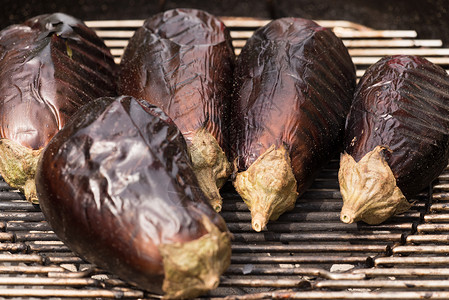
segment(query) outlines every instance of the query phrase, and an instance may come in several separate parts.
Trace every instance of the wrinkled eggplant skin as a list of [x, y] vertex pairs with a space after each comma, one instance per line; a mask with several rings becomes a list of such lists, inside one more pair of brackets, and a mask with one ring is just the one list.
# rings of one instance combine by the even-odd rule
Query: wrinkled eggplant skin
[[197, 129], [204, 127], [215, 137], [222, 149], [226, 152], [228, 123], [227, 119], [228, 105], [232, 88], [232, 80], [235, 56], [229, 31], [219, 19], [201, 10], [189, 9], [174, 9], [156, 15], [146, 20], [143, 26], [137, 30], [126, 48], [120, 64], [119, 89], [120, 93], [143, 99], [163, 109], [176, 124], [185, 137], [188, 144]]
[[384, 155], [397, 181], [397, 185], [406, 197], [410, 197], [421, 191], [431, 183], [442, 171], [446, 167], [449, 155], [449, 75], [440, 67], [419, 56], [390, 56], [382, 59], [369, 68], [361, 79], [355, 92], [354, 101], [347, 119], [345, 139], [346, 150], [357, 162], [367, 153], [379, 145], [388, 147], [389, 151], [384, 151]]
[[39, 164], [36, 178], [41, 210], [59, 238], [75, 252], [88, 261], [99, 266], [140, 287], [156, 293], [162, 293], [161, 286], [164, 277], [162, 261], [157, 247], [162, 243], [190, 241], [204, 235], [206, 231], [200, 220], [206, 215], [222, 232], [227, 231], [224, 220], [213, 211], [199, 188], [191, 168], [184, 139], [174, 124], [160, 109], [128, 96], [123, 96], [116, 98], [100, 98], [82, 107], [68, 124], [56, 134], [45, 149]]
[[293, 172], [297, 181], [297, 189], [300, 194], [309, 186], [321, 168], [341, 147], [345, 119], [349, 110], [355, 85], [355, 68], [345, 46], [330, 30], [324, 28], [309, 20], [296, 18], [284, 18], [273, 21], [256, 31], [246, 44], [236, 62], [232, 120], [233, 154], [236, 158], [239, 171], [246, 171], [252, 163], [273, 144], [277, 147], [285, 145], [289, 151]]
[[72, 114], [81, 106], [89, 101], [101, 96], [111, 96], [116, 95], [116, 66], [110, 52], [99, 37], [81, 21], [61, 13], [41, 15], [28, 20], [22, 24], [9, 26], [0, 32], [0, 137], [12, 140], [33, 150], [42, 149], [58, 130], [62, 128]]

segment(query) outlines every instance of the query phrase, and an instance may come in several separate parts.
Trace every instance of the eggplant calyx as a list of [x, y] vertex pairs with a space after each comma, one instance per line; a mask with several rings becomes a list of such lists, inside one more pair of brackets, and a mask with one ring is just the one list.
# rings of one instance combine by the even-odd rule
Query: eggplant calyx
[[394, 175], [382, 153], [387, 148], [383, 146], [376, 146], [373, 150], [369, 152], [357, 163], [352, 156], [346, 153], [342, 154], [340, 160], [340, 167], [338, 175], [341, 193], [343, 200], [343, 206], [340, 216], [341, 221], [347, 224], [360, 221], [373, 225], [380, 224], [392, 216], [407, 211], [411, 206], [397, 185]]
[[298, 196], [297, 187], [297, 183], [292, 170], [290, 158], [287, 150], [283, 145], [278, 148], [273, 145], [268, 149], [245, 171], [237, 174], [234, 183], [235, 188], [249, 208], [252, 218], [252, 227], [255, 231], [259, 232], [264, 229], [269, 220], [276, 220], [283, 213], [294, 208]]
[[42, 149], [36, 150], [31, 149], [9, 139], [0, 139], [0, 172], [7, 183], [13, 188], [17, 189], [24, 194], [28, 201], [34, 204], [38, 204], [35, 183], [35, 176], [37, 165]]
[[216, 212], [221, 211], [222, 205], [222, 199], [219, 190], [225, 183], [232, 171], [231, 164], [228, 160], [225, 154], [212, 134], [204, 128], [201, 128], [196, 131], [188, 148], [194, 171], [198, 180], [200, 187]]
[[221, 274], [229, 267], [231, 254], [231, 233], [220, 231], [207, 217], [203, 217], [202, 222], [208, 233], [197, 239], [187, 242], [178, 242], [170, 244], [160, 244], [159, 250], [163, 258], [165, 276], [162, 288], [165, 293], [164, 298], [191, 298], [196, 297], [218, 287]]

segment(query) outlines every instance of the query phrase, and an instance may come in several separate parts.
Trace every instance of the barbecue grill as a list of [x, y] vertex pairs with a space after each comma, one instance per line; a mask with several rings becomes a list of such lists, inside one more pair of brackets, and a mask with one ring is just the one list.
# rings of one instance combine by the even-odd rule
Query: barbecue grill
[[[254, 232], [251, 228], [251, 213], [228, 181], [223, 190], [223, 209], [221, 213], [234, 236], [230, 268], [222, 276], [220, 286], [201, 298], [254, 299], [284, 297], [295, 299], [449, 299], [449, 168], [427, 189], [413, 199], [414, 203], [410, 210], [380, 225], [344, 224], [338, 220], [342, 203], [337, 177], [339, 158], [335, 157], [326, 167], [308, 190], [297, 202], [294, 210], [281, 216], [278, 221], [269, 223], [266, 231]], [[138, 299], [155, 297], [84, 261], [69, 250], [53, 233], [39, 208], [28, 203], [19, 192], [10, 188], [4, 181], [0, 181], [0, 298], [115, 298]], [[362, 76], [366, 68], [385, 55], [402, 54], [423, 55], [449, 72], [449, 48], [444, 48], [441, 39], [421, 39], [415, 30], [378, 30], [343, 20], [316, 20], [320, 25], [331, 28], [348, 48], [357, 69], [357, 77]], [[129, 39], [143, 20], [86, 21], [104, 40], [118, 62]], [[270, 20], [244, 17], [221, 17], [230, 29], [237, 55], [252, 32]]]

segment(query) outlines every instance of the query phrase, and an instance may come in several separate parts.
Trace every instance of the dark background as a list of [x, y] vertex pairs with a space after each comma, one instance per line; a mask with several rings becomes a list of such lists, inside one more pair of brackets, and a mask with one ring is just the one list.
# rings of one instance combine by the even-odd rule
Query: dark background
[[397, 29], [416, 30], [419, 38], [435, 38], [442, 39], [445, 46], [449, 46], [449, 0], [422, 0], [418, 1], [396, 0], [377, 0], [373, 1], [353, 0], [231, 0], [224, 1], [216, 0], [132, 0], [126, 1], [110, 0], [100, 1], [78, 0], [53, 0], [49, 1], [35, 0], [2, 0], [3, 5], [0, 14], [0, 29], [15, 23], [19, 23], [29, 18], [39, 14], [55, 12], [64, 12], [83, 20], [128, 19], [144, 19], [162, 10], [180, 7], [200, 8], [219, 16], [246, 16], [268, 18], [274, 18], [286, 16], [292, 16], [316, 19], [325, 19], [332, 20], [339, 19], [353, 21], [377, 29]]

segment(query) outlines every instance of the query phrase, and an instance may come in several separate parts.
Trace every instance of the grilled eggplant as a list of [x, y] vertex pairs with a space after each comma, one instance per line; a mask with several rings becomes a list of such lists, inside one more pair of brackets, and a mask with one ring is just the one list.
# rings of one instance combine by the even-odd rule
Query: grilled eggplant
[[449, 154], [449, 75], [440, 67], [420, 56], [387, 56], [367, 69], [357, 87], [346, 126], [345, 143], [345, 151], [341, 157], [339, 176], [340, 187], [344, 203], [340, 217], [343, 222], [350, 223], [361, 220], [370, 224], [379, 224], [393, 215], [408, 210], [411, 205], [407, 199], [417, 194], [430, 184], [442, 171], [447, 165]]
[[227, 118], [228, 106], [232, 89], [232, 80], [234, 60], [234, 53], [229, 32], [223, 23], [215, 17], [203, 11], [191, 9], [174, 9], [156, 15], [146, 20], [144, 24], [129, 41], [120, 64], [119, 89], [120, 93], [142, 99], [163, 109], [175, 123], [186, 139], [194, 168], [202, 188], [215, 210], [220, 211], [222, 200], [218, 189], [225, 183], [231, 172], [231, 165], [228, 160], [226, 147], [228, 143], [227, 132], [229, 122]]
[[271, 22], [258, 30], [254, 34], [247, 42], [237, 60], [235, 76], [235, 97], [232, 106], [234, 110], [232, 124], [234, 153], [239, 171], [233, 184], [251, 211], [253, 229], [260, 232], [270, 219], [275, 220], [284, 212], [293, 208], [297, 199], [310, 185], [323, 166], [341, 149], [345, 119], [350, 107], [355, 86], [355, 67], [342, 41], [329, 30], [318, 25], [313, 21], [297, 18], [282, 18]]
[[107, 97], [100, 98], [83, 106], [65, 127], [57, 133], [44, 150], [38, 165], [36, 176], [37, 190], [41, 208], [50, 225], [61, 240], [84, 259], [142, 288], [155, 293], [164, 293], [167, 298], [181, 298], [194, 297], [218, 286], [220, 274], [230, 265], [230, 235], [222, 218], [213, 210], [199, 186], [192, 169], [185, 141], [173, 122], [158, 108], [128, 95], [115, 98]]
[[56, 13], [54, 14], [37, 16], [19, 25], [11, 25], [0, 32], [0, 171], [6, 182], [22, 191], [30, 202], [37, 203], [34, 180], [34, 175], [39, 154], [56, 132], [62, 128], [72, 114], [82, 105], [100, 96], [112, 96], [116, 94], [115, 65], [112, 55], [99, 37], [81, 21], [64, 14]]

